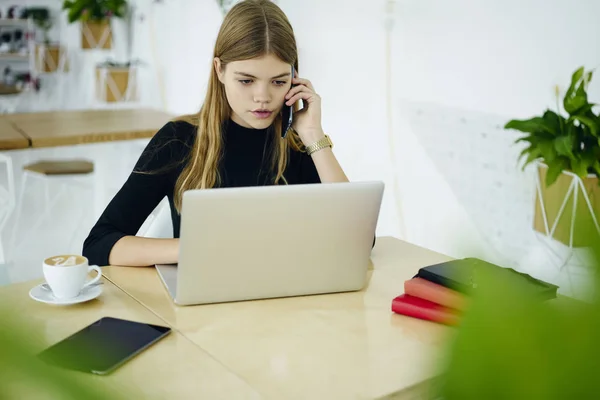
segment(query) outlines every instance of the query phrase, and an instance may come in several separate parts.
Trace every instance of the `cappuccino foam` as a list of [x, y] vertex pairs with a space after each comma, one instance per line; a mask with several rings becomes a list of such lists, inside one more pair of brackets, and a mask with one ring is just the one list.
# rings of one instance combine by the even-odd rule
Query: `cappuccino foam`
[[87, 260], [85, 257], [77, 255], [59, 255], [44, 259], [44, 263], [51, 266], [74, 266], [82, 264], [86, 262]]

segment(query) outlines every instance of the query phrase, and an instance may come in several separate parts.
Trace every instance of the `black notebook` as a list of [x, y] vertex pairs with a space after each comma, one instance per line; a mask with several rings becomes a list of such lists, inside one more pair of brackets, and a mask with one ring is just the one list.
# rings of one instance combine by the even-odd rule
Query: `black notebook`
[[501, 275], [511, 280], [509, 281], [527, 290], [531, 290], [534, 295], [542, 300], [552, 299], [556, 297], [558, 286], [539, 280], [528, 275], [509, 268], [504, 268], [477, 258], [464, 258], [441, 263], [421, 268], [415, 276], [457, 291], [466, 294], [472, 293], [478, 286], [478, 272], [489, 273], [492, 277]]

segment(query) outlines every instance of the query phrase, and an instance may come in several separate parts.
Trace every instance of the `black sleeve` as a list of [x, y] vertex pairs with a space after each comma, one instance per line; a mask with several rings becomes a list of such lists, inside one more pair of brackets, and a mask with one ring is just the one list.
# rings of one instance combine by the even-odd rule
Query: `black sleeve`
[[177, 164], [181, 164], [184, 153], [182, 150], [185, 146], [182, 136], [181, 127], [170, 121], [156, 133], [140, 156], [134, 169], [122, 187], [110, 202], [84, 241], [82, 254], [87, 257], [91, 265], [107, 266], [109, 262], [109, 255], [115, 243], [123, 237], [135, 235], [149, 215], [169, 192], [173, 190], [173, 175], [177, 169]]
[[301, 156], [300, 179], [300, 183], [308, 183], [306, 184], [315, 183], [321, 183], [321, 181], [317, 170], [315, 166], [311, 156], [305, 153], [301, 153], [300, 158]]

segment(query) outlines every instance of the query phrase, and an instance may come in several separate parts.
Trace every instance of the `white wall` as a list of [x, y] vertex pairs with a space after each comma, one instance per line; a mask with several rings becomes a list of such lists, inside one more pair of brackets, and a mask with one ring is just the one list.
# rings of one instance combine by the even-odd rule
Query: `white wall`
[[[521, 172], [515, 162], [520, 149], [512, 144], [517, 134], [501, 129], [507, 119], [528, 117], [554, 106], [553, 87], [557, 84], [564, 90], [573, 71], [581, 65], [594, 69], [600, 62], [600, 50], [593, 38], [600, 38], [600, 26], [593, 20], [600, 12], [600, 2], [588, 0], [567, 1], [511, 0], [396, 1], [393, 10], [394, 21], [391, 37], [391, 80], [386, 82], [385, 2], [301, 1], [279, 1], [294, 24], [300, 44], [304, 73], [311, 76], [324, 98], [324, 124], [342, 145], [336, 152], [352, 179], [382, 178], [388, 183], [379, 230], [456, 257], [477, 255], [498, 263], [515, 267], [549, 280], [564, 280], [563, 272], [553, 267], [558, 261], [545, 256], [531, 229], [534, 189], [530, 171]], [[386, 121], [386, 89], [392, 86], [392, 121]], [[598, 98], [600, 84], [595, 82], [590, 91], [592, 98]], [[385, 132], [391, 124], [393, 135]]]
[[[500, 128], [510, 118], [526, 118], [542, 112], [547, 107], [556, 108], [552, 88], [558, 84], [564, 91], [574, 70], [582, 65], [589, 69], [597, 67], [600, 62], [600, 48], [596, 44], [600, 29], [594, 18], [600, 13], [600, 2], [589, 0], [486, 0], [457, 0], [449, 1], [424, 0], [418, 1], [396, 1], [393, 52], [395, 125], [403, 164], [399, 169], [402, 183], [409, 240], [457, 256], [469, 255], [473, 248], [480, 249], [486, 258], [559, 280], [561, 272], [553, 268], [553, 257], [533, 260], [531, 255], [540, 248], [531, 230], [533, 183], [531, 176], [516, 167], [519, 148], [511, 144], [516, 134]], [[600, 85], [597, 77], [590, 90], [591, 99], [599, 99]]]
[[351, 180], [382, 180], [387, 184], [379, 222], [378, 234], [399, 236], [400, 232], [397, 209], [398, 203], [394, 197], [394, 172], [391, 166], [391, 153], [388, 148], [388, 127], [386, 111], [385, 34], [383, 27], [385, 17], [384, 2], [380, 0], [367, 2], [335, 0], [324, 1], [314, 0], [297, 1], [289, 0], [278, 0], [279, 4], [287, 15], [295, 30], [300, 54], [300, 75], [311, 80], [323, 100], [323, 126], [334, 141], [334, 150], [340, 162]]
[[[397, 95], [415, 100], [435, 102], [466, 109], [510, 115], [527, 115], [538, 112], [545, 106], [553, 107], [553, 85], [558, 84], [564, 88], [569, 82], [570, 75], [580, 64], [592, 69], [600, 65], [600, 48], [597, 43], [600, 36], [600, 26], [597, 22], [600, 4], [597, 0], [429, 0], [411, 1], [399, 0], [396, 8], [395, 45], [395, 66], [397, 70]], [[591, 93], [600, 94], [600, 85], [596, 85]]]
[[214, 44], [222, 18], [221, 12], [216, 1], [208, 0], [166, 0], [161, 4], [153, 5], [154, 34], [156, 38], [156, 56], [154, 60], [164, 78], [164, 84], [166, 95], [166, 108], [170, 111], [176, 113], [186, 113], [198, 111], [203, 101], [210, 69], [212, 65], [212, 56]]

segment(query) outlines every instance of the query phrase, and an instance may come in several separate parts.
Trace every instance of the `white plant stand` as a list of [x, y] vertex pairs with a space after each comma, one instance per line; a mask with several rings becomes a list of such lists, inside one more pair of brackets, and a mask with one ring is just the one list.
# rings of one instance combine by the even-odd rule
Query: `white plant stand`
[[[575, 224], [577, 217], [577, 210], [579, 195], [583, 198], [590, 214], [598, 235], [600, 235], [600, 226], [594, 212], [590, 198], [585, 187], [582, 179], [574, 173], [567, 171], [561, 172], [571, 178], [571, 183], [563, 200], [555, 219], [551, 224], [548, 218], [542, 188], [542, 184], [539, 173], [536, 166], [535, 178], [536, 190], [539, 201], [546, 237], [553, 239], [559, 222], [564, 214], [569, 201], [572, 200], [572, 213], [570, 222], [569, 243], [566, 252], [558, 250], [546, 240], [541, 241], [558, 262], [558, 268], [562, 269], [574, 255], [579, 256], [581, 264], [585, 264], [589, 263], [586, 249], [575, 251], [573, 244], [573, 240], [575, 231]], [[554, 239], [551, 243], [558, 242]]]

